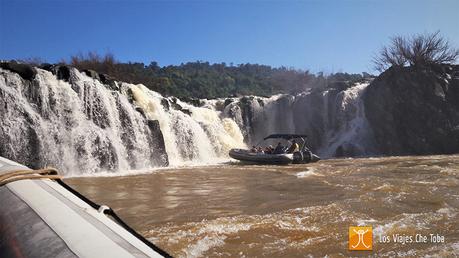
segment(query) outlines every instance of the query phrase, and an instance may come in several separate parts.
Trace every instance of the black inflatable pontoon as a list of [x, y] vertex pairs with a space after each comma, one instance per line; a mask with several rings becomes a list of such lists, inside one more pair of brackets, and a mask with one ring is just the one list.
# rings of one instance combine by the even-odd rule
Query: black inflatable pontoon
[[306, 146], [306, 135], [290, 134], [273, 134], [264, 138], [264, 140], [273, 139], [283, 139], [289, 141], [295, 139], [301, 140], [299, 151], [293, 153], [289, 153], [269, 154], [262, 152], [253, 152], [249, 150], [243, 149], [230, 149], [229, 156], [235, 159], [246, 162], [264, 164], [289, 164], [294, 163], [294, 164], [315, 162], [321, 159], [318, 156], [312, 153]]

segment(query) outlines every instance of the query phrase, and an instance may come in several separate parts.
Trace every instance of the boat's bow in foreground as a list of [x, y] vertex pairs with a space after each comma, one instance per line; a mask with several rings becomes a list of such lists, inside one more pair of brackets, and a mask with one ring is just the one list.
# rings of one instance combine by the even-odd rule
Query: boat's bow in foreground
[[[1, 157], [0, 158], [0, 257], [168, 257], [168, 254], [145, 239], [125, 224], [107, 206], [100, 206], [90, 201], [66, 185], [62, 181], [49, 179], [55, 177], [32, 174], [31, 169]], [[111, 214], [115, 220], [110, 219], [106, 214]]]

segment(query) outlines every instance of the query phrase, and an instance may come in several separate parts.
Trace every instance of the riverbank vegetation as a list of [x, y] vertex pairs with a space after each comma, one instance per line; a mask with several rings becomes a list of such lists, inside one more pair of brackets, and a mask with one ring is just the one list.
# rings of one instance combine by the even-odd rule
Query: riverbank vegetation
[[393, 37], [388, 45], [383, 47], [378, 54], [373, 60], [375, 70], [383, 72], [390, 67], [395, 66], [403, 67], [404, 66], [423, 67], [444, 64], [451, 64], [455, 62], [459, 56], [459, 49], [452, 47], [449, 42], [445, 38], [441, 36], [439, 31], [433, 33], [412, 35], [411, 37], [397, 36]]
[[149, 88], [162, 94], [174, 96], [181, 98], [212, 98], [251, 95], [268, 96], [280, 93], [293, 93], [303, 91], [309, 88], [346, 87], [357, 81], [361, 81], [371, 78], [370, 74], [365, 73], [361, 74], [335, 73], [327, 75], [323, 73], [313, 74], [308, 71], [299, 70], [285, 67], [277, 68], [265, 65], [253, 64], [241, 64], [237, 65], [222, 63], [213, 64], [201, 61], [191, 62], [178, 65], [160, 66], [155, 61], [147, 65], [139, 62], [129, 62], [125, 63], [117, 61], [113, 54], [100, 55], [94, 52], [72, 56], [66, 63], [81, 70], [91, 70], [109, 75], [120, 81], [143, 84]]

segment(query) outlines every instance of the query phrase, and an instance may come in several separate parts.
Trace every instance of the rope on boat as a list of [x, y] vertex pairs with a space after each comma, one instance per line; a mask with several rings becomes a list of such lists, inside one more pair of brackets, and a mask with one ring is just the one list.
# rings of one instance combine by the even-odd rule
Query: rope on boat
[[122, 227], [138, 239], [156, 252], [164, 257], [168, 258], [172, 256], [165, 251], [158, 247], [154, 244], [138, 233], [132, 228], [128, 225], [116, 214], [114, 210], [107, 206], [103, 205], [99, 205], [90, 200], [86, 197], [62, 181], [63, 176], [59, 175], [57, 169], [53, 168], [42, 168], [44, 169], [32, 170], [14, 170], [1, 175], [0, 176], [0, 187], [9, 183], [22, 180], [31, 179], [49, 179], [54, 180], [60, 185], [67, 190], [95, 209], [99, 212], [110, 216]]
[[16, 170], [8, 172], [4, 174], [0, 175], [0, 186], [2, 186], [12, 182], [29, 179], [46, 179], [57, 180], [62, 178], [62, 176], [58, 174], [57, 170], [54, 168], [43, 168], [45, 169], [33, 170]]

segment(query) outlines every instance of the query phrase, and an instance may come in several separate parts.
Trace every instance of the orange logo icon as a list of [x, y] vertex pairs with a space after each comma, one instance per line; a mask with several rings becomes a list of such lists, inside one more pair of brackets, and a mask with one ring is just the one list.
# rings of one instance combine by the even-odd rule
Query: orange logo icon
[[372, 228], [371, 226], [357, 227], [351, 227], [353, 226], [349, 227], [349, 250], [372, 250], [372, 243], [373, 239]]

